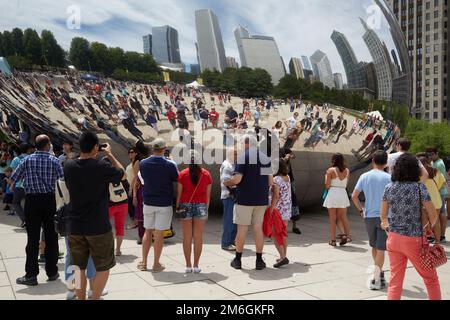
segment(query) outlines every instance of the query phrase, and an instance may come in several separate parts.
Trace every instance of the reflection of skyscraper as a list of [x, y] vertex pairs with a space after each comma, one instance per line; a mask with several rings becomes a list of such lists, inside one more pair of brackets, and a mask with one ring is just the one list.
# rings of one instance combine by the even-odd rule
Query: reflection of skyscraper
[[393, 79], [390, 58], [386, 51], [384, 43], [380, 39], [374, 30], [370, 29], [364, 20], [360, 19], [366, 31], [363, 37], [369, 50], [373, 60], [376, 72], [377, 77], [378, 89], [378, 100], [391, 101], [392, 99], [392, 95]]
[[143, 36], [143, 48], [144, 54], [148, 54], [152, 55], [152, 35], [150, 34], [148, 35]]
[[309, 58], [307, 56], [303, 56], [301, 57], [304, 69], [304, 70], [308, 70], [312, 71], [313, 69], [310, 62]]
[[278, 47], [274, 38], [265, 36], [254, 36], [249, 34], [248, 30], [240, 26], [235, 30], [235, 36], [239, 51], [242, 67], [248, 67], [253, 69], [260, 68], [266, 70], [271, 75], [273, 84], [278, 84], [279, 80], [286, 75], [285, 67], [280, 54]]
[[195, 11], [197, 38], [197, 43], [199, 62], [202, 71], [207, 69], [211, 70], [216, 70], [222, 72], [226, 67], [226, 58], [224, 46], [218, 18], [210, 9], [204, 9]]
[[312, 65], [315, 77], [326, 86], [330, 88], [334, 88], [335, 87], [333, 74], [330, 62], [327, 56], [323, 51], [317, 50], [310, 58]]
[[347, 39], [345, 35], [335, 30], [331, 36], [331, 38], [336, 46], [342, 60], [345, 70], [347, 76], [348, 88], [364, 88], [367, 86], [366, 81], [366, 77], [363, 65], [359, 64], [353, 49]]
[[305, 76], [302, 64], [300, 59], [298, 58], [292, 57], [294, 58], [291, 58], [289, 65], [290, 74], [294, 76], [298, 79], [304, 79], [305, 77]]
[[402, 31], [401, 38], [402, 43], [407, 39], [407, 48], [411, 64], [412, 88], [412, 108], [411, 113], [417, 118], [438, 122], [450, 119], [450, 100], [448, 94], [450, 87], [449, 75], [450, 65], [449, 53], [450, 47], [447, 42], [449, 32], [446, 12], [450, 9], [450, 3], [446, 1], [424, 1], [412, 0], [408, 1], [408, 6], [404, 7], [402, 2], [398, 0], [388, 0], [387, 2], [393, 12], [389, 16], [399, 21], [395, 23], [402, 26], [395, 29]]
[[177, 64], [181, 63], [180, 51], [179, 47], [178, 36], [178, 31], [171, 27], [166, 25], [166, 26], [157, 27], [153, 27], [152, 30], [153, 35], [152, 40], [152, 45], [153, 55], [156, 62], [161, 63], [172, 63]]
[[339, 90], [342, 90], [344, 87], [343, 78], [341, 73], [334, 73], [333, 75], [335, 84], [335, 88]]
[[238, 65], [235, 58], [233, 57], [229, 57], [225, 58], [227, 59], [227, 68], [229, 68], [238, 69]]

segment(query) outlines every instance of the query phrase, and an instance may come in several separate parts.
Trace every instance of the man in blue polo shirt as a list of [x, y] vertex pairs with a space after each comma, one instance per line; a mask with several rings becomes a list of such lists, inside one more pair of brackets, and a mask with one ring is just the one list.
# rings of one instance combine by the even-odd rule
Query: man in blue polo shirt
[[144, 228], [146, 229], [142, 243], [142, 250], [143, 258], [137, 268], [142, 271], [146, 271], [148, 255], [150, 250], [153, 236], [154, 236], [154, 262], [152, 270], [155, 273], [162, 272], [165, 268], [160, 262], [164, 241], [164, 231], [170, 229], [172, 221], [174, 197], [174, 184], [178, 179], [178, 170], [175, 163], [166, 159], [164, 155], [167, 147], [166, 142], [159, 138], [154, 141], [152, 145], [154, 154], [150, 157], [140, 162], [140, 172], [144, 185], [143, 195], [144, 201]]
[[[369, 242], [372, 249], [372, 254], [376, 268], [374, 274], [374, 278], [370, 284], [370, 290], [380, 290], [387, 285], [384, 278], [383, 266], [385, 261], [385, 255], [387, 238], [387, 234], [381, 227], [380, 213], [382, 200], [386, 186], [391, 183], [391, 176], [383, 170], [387, 167], [388, 159], [388, 154], [384, 151], [376, 151], [373, 157], [373, 170], [361, 176], [355, 188], [352, 199], [356, 207], [365, 219], [366, 228], [369, 236]], [[359, 200], [359, 196], [362, 191], [366, 198], [364, 210]]]
[[236, 242], [236, 256], [230, 265], [236, 269], [242, 269], [241, 259], [249, 226], [253, 226], [253, 232], [256, 249], [256, 270], [262, 270], [266, 268], [266, 265], [262, 258], [262, 254], [264, 245], [263, 222], [265, 212], [269, 204], [268, 198], [269, 188], [272, 184], [273, 180], [271, 164], [271, 160], [257, 148], [258, 143], [255, 136], [249, 135], [245, 137], [245, 152], [238, 158], [235, 170], [235, 174], [231, 180], [232, 184], [237, 186], [236, 204], [234, 210], [234, 222], [238, 227]]

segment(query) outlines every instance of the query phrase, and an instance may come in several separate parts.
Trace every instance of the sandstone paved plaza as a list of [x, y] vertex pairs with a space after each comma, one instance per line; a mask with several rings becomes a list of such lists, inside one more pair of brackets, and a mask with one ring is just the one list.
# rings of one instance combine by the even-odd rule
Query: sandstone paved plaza
[[[366, 273], [371, 263], [371, 258], [365, 228], [362, 220], [357, 213], [351, 211], [349, 215], [354, 241], [343, 248], [332, 248], [327, 244], [328, 218], [326, 212], [321, 208], [317, 208], [304, 214], [300, 224], [303, 235], [289, 234], [288, 256], [293, 263], [277, 271], [271, 267], [277, 257], [276, 249], [271, 241], [266, 241], [264, 258], [269, 268], [263, 271], [254, 271], [254, 247], [250, 238], [243, 259], [243, 270], [239, 271], [229, 267], [234, 254], [220, 250], [221, 224], [220, 215], [213, 215], [206, 226], [204, 239], [205, 243], [201, 263], [203, 272], [199, 275], [184, 275], [184, 259], [182, 251], [180, 224], [174, 223], [176, 234], [174, 238], [167, 240], [163, 253], [162, 262], [167, 268], [163, 273], [140, 272], [136, 268], [142, 249], [136, 244], [137, 234], [136, 230], [127, 231], [122, 249], [123, 256], [118, 258], [107, 285], [108, 294], [104, 300], [312, 300], [387, 300], [387, 291], [370, 291], [366, 284], [370, 275]], [[38, 287], [25, 287], [16, 285], [15, 279], [24, 274], [26, 235], [25, 231], [17, 227], [17, 217], [8, 217], [5, 212], [0, 212], [0, 300], [12, 299], [23, 300], [64, 300], [67, 292], [63, 279], [47, 284], [45, 270], [41, 266]], [[403, 299], [423, 300], [427, 299], [425, 287], [417, 272], [410, 265], [406, 274]], [[450, 265], [448, 264], [438, 270], [442, 291], [443, 299], [450, 299]], [[59, 267], [61, 279], [64, 278], [64, 259], [60, 259]], [[64, 239], [59, 241], [60, 251], [64, 251]], [[450, 244], [445, 247], [450, 253]], [[153, 249], [149, 259], [153, 259]], [[389, 271], [385, 276], [389, 280]]]

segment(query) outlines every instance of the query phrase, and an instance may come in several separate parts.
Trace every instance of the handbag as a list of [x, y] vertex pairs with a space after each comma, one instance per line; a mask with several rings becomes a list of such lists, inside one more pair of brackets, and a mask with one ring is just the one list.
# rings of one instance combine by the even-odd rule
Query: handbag
[[63, 180], [56, 180], [56, 198], [57, 208], [54, 219], [56, 233], [57, 232], [60, 236], [64, 237], [68, 236], [67, 222], [69, 211], [68, 205], [70, 201], [70, 198], [66, 184]]
[[[188, 210], [187, 208], [178, 208], [175, 212], [175, 218], [178, 219], [182, 220], [187, 218], [187, 214]], [[191, 203], [194, 196], [199, 186], [203, 176], [203, 174], [201, 175], [196, 187], [195, 188], [188, 203]]]
[[[420, 266], [425, 270], [429, 271], [434, 270], [446, 264], [447, 262], [447, 258], [446, 253], [443, 247], [437, 244], [432, 246], [431, 247], [422, 229], [422, 245], [419, 258]], [[419, 207], [421, 211], [422, 205], [422, 197], [420, 189], [420, 184], [419, 187], [419, 197], [420, 205]], [[420, 213], [420, 223], [422, 223], [422, 216]]]

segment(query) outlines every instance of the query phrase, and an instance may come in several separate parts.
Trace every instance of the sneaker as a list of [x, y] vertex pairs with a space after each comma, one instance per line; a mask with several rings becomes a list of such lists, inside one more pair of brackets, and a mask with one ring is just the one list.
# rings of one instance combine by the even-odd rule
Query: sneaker
[[138, 240], [137, 239], [137, 244], [140, 245], [142, 245], [142, 239]]
[[381, 272], [380, 277], [381, 284], [382, 288], [386, 288], [388, 284], [385, 278], [385, 273], [383, 272]]
[[233, 245], [231, 245], [227, 247], [222, 247], [222, 250], [230, 252], [232, 252], [236, 251], [236, 247]]
[[66, 300], [76, 300], [77, 298], [76, 293], [74, 291], [71, 291], [67, 292], [66, 296]]
[[[91, 291], [93, 290], [89, 290], [87, 294], [88, 295], [88, 299], [92, 299], [93, 292]], [[102, 297], [108, 295], [108, 291], [106, 289], [104, 290], [103, 291], [101, 295]]]
[[435, 238], [431, 237], [429, 237], [427, 238], [429, 243], [432, 244], [435, 242]]
[[440, 238], [440, 243], [442, 244], [446, 244], [447, 243], [446, 238], [445, 236], [444, 236]]
[[273, 267], [277, 269], [282, 267], [283, 266], [287, 265], [291, 262], [287, 259], [289, 258], [284, 258], [284, 259], [277, 262]]
[[243, 269], [242, 268], [242, 264], [241, 260], [239, 260], [235, 258], [231, 263], [231, 267], [237, 270]]
[[196, 267], [193, 268], [193, 273], [196, 274], [200, 274], [202, 270], [200, 268]]
[[188, 266], [185, 270], [186, 275], [187, 274], [189, 274], [193, 273], [193, 268], [189, 268]]
[[377, 291], [382, 289], [382, 285], [381, 280], [377, 281], [376, 280], [372, 280], [370, 284], [370, 290]]
[[296, 227], [294, 228], [292, 229], [294, 230], [292, 230], [294, 234], [301, 235], [302, 233], [300, 229]]
[[37, 277], [27, 277], [26, 276], [16, 279], [16, 283], [19, 285], [33, 286], [37, 286], [38, 284]]
[[263, 261], [258, 261], [257, 259], [256, 264], [256, 270], [260, 271], [265, 269], [266, 267], [266, 263]]
[[51, 282], [55, 281], [60, 278], [60, 277], [59, 273], [57, 273], [53, 276], [48, 277], [48, 281]]

